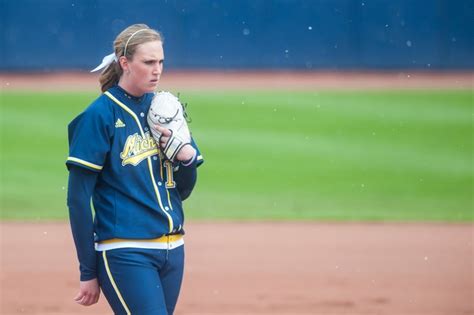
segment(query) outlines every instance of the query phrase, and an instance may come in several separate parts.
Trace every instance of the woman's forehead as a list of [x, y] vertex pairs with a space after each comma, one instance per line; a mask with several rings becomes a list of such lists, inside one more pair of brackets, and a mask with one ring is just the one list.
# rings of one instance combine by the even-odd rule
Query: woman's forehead
[[163, 59], [164, 53], [162, 43], [161, 41], [155, 40], [157, 41], [152, 41], [148, 42], [138, 45], [136, 50], [135, 52], [135, 56], [139, 56], [144, 58], [155, 59]]

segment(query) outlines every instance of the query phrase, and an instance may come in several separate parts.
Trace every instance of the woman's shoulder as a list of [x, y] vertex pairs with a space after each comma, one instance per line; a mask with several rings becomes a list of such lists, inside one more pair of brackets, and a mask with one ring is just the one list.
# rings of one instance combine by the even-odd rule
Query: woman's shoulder
[[102, 121], [106, 122], [114, 118], [114, 110], [109, 98], [105, 95], [101, 94], [84, 108], [84, 110], [77, 115], [71, 122], [71, 124], [76, 124], [82, 121]]
[[89, 114], [102, 116], [113, 112], [113, 108], [112, 103], [109, 97], [108, 97], [103, 93], [97, 97], [87, 106], [84, 112], [85, 113]]
[[96, 109], [103, 109], [107, 107], [111, 107], [111, 105], [112, 103], [110, 98], [104, 93], [103, 93], [98, 96], [97, 96], [95, 100], [93, 100], [89, 106], [89, 108]]

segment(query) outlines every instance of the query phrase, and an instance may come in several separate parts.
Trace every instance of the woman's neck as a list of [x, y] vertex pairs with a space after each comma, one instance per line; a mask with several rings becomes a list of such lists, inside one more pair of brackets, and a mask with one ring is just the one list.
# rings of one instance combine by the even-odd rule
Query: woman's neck
[[136, 101], [141, 101], [143, 94], [141, 96], [137, 96], [129, 91], [129, 90], [124, 87], [119, 83], [117, 86], [120, 91], [121, 89], [121, 91], [127, 98], [132, 99]]
[[127, 81], [122, 79], [123, 77], [119, 80], [118, 85], [121, 88], [129, 95], [136, 98], [140, 98], [145, 94], [142, 92], [140, 92], [130, 84], [127, 83]]

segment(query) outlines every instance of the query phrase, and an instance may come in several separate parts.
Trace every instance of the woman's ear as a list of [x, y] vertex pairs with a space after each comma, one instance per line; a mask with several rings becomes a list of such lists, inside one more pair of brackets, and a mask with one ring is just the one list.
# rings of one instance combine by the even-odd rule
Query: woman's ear
[[119, 63], [123, 71], [123, 72], [128, 73], [129, 71], [129, 67], [127, 58], [125, 56], [121, 56], [119, 59]]

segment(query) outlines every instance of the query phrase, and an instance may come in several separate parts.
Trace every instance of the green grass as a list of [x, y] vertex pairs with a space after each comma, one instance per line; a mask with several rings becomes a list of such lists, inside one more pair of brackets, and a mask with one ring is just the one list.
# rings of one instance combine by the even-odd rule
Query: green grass
[[[200, 168], [198, 184], [192, 196], [185, 204], [188, 219], [288, 220], [413, 221], [473, 221], [473, 93], [469, 91], [292, 92], [287, 91], [229, 92], [189, 92], [181, 92], [182, 99], [189, 103], [189, 112], [193, 120], [190, 126], [205, 159], [205, 164]], [[67, 173], [64, 163], [67, 156], [67, 124], [98, 94], [76, 93], [59, 94], [1, 92], [1, 219], [67, 219], [65, 200], [67, 185]]]

